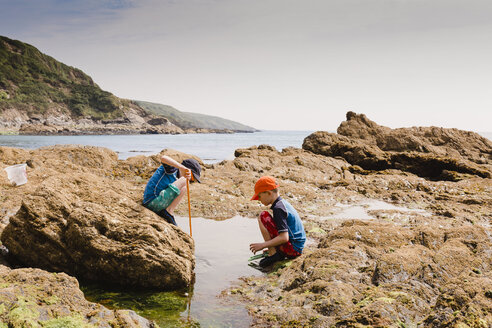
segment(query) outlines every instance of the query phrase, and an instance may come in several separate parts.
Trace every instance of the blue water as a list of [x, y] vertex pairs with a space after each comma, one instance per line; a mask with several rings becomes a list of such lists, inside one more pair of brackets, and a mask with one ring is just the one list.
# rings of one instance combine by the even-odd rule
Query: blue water
[[[197, 156], [207, 163], [219, 162], [225, 159], [234, 159], [234, 150], [255, 145], [267, 144], [276, 147], [279, 151], [290, 146], [301, 148], [304, 138], [314, 131], [262, 131], [253, 133], [217, 134], [145, 135], [110, 135], [60, 136], [34, 136], [12, 135], [0, 136], [0, 146], [4, 146], [31, 149], [59, 144], [76, 144], [106, 147], [117, 152], [120, 159], [125, 159], [132, 156], [141, 155], [150, 155], [158, 153], [163, 149], [168, 148]], [[492, 141], [492, 132], [481, 132], [480, 134]]]
[[118, 153], [119, 159], [125, 159], [132, 156], [141, 155], [150, 155], [158, 153], [163, 149], [168, 148], [197, 156], [207, 163], [219, 162], [225, 159], [233, 159], [235, 149], [249, 147], [255, 145], [267, 144], [275, 147], [279, 150], [291, 146], [301, 148], [304, 138], [314, 131], [262, 131], [253, 133], [219, 134], [191, 134], [171, 135], [167, 134], [157, 135], [109, 135], [59, 136], [34, 136], [12, 135], [0, 136], [0, 146], [31, 149], [59, 144], [73, 144], [99, 146], [111, 149]]

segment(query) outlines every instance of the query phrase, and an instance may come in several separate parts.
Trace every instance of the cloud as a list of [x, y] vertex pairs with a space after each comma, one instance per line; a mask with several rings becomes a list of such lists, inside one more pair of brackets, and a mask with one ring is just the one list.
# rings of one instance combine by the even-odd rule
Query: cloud
[[[281, 120], [282, 128], [320, 128], [328, 122], [339, 123], [347, 109], [364, 112], [373, 119], [389, 126], [418, 125], [478, 126], [490, 120], [492, 101], [486, 89], [492, 82], [492, 45], [489, 41], [492, 36], [492, 2], [481, 0], [197, 0], [80, 1], [70, 0], [0, 1], [0, 33], [32, 44], [44, 52], [67, 64], [81, 68], [105, 89], [123, 97], [165, 103], [186, 111], [201, 112], [233, 119], [260, 128], [268, 128], [268, 122]], [[278, 114], [287, 112], [300, 113], [292, 116]], [[469, 114], [465, 118], [462, 113], [463, 107]]]
[[29, 38], [37, 38], [56, 37], [61, 34], [69, 34], [86, 30], [92, 26], [102, 26], [106, 22], [115, 19], [120, 11], [126, 10], [134, 7], [134, 2], [126, 0], [37, 0], [39, 1], [21, 0], [12, 1], [6, 0], [0, 0], [0, 26], [3, 35], [17, 35]]

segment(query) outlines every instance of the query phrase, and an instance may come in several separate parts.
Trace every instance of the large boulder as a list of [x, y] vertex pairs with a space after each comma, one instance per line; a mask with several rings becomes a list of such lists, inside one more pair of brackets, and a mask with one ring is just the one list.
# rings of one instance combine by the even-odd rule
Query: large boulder
[[26, 268], [13, 270], [5, 266], [0, 265], [0, 327], [111, 327], [116, 328], [159, 327], [154, 323], [149, 321], [130, 310], [110, 310], [101, 305], [89, 302], [85, 299], [76, 279], [63, 273], [51, 273], [38, 269]]
[[8, 248], [11, 255], [24, 264], [41, 268], [51, 271], [62, 271], [77, 277], [126, 285], [172, 289], [180, 288], [190, 285], [193, 280], [194, 256], [194, 244], [192, 239], [179, 228], [168, 224], [154, 213], [139, 204], [141, 193], [126, 182], [114, 180], [86, 172], [54, 175], [45, 179], [36, 190], [24, 196], [20, 209], [10, 220], [1, 237], [2, 243]]
[[487, 178], [492, 177], [492, 142], [472, 132], [433, 127], [425, 128], [421, 127], [394, 129], [378, 125], [362, 114], [358, 115], [352, 112], [347, 112], [347, 121], [341, 123], [337, 134], [321, 131], [316, 132], [308, 136], [303, 143], [303, 149], [327, 156], [334, 157], [338, 156], [343, 158], [353, 165], [357, 165], [366, 170], [377, 170], [397, 169], [410, 172], [422, 177], [428, 177], [434, 179], [456, 181], [471, 175]]
[[348, 112], [346, 116], [347, 120], [341, 123], [337, 130], [338, 134], [351, 138], [360, 139], [364, 140], [384, 151], [414, 151], [424, 153], [433, 153], [440, 156], [457, 157], [462, 157], [479, 164], [483, 164], [490, 163], [492, 159], [492, 142], [485, 138], [474, 132], [461, 130], [453, 128], [431, 127], [416, 127], [392, 129], [387, 127], [381, 126], [370, 120], [363, 114], [357, 114], [353, 112]]

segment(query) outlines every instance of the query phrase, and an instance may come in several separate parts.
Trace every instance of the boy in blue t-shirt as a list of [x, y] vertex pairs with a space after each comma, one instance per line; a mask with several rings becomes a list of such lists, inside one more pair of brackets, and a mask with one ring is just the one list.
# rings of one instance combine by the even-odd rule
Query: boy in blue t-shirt
[[261, 260], [259, 264], [262, 267], [266, 267], [285, 258], [294, 258], [300, 256], [304, 247], [306, 237], [303, 224], [297, 212], [290, 203], [280, 197], [278, 189], [280, 187], [273, 177], [267, 176], [263, 176], [255, 183], [255, 193], [251, 200], [258, 200], [265, 206], [271, 205], [273, 217], [266, 211], [263, 211], [258, 218], [259, 225], [264, 241], [261, 243], [254, 243], [250, 244], [250, 250], [255, 253], [268, 247], [268, 256]]
[[165, 219], [169, 223], [177, 225], [172, 213], [184, 196], [186, 189], [186, 180], [196, 181], [200, 183], [200, 178], [201, 168], [198, 162], [194, 159], [185, 159], [181, 164], [169, 157], [164, 155], [161, 158], [162, 165], [156, 170], [148, 182], [144, 192], [143, 205], [156, 213]]

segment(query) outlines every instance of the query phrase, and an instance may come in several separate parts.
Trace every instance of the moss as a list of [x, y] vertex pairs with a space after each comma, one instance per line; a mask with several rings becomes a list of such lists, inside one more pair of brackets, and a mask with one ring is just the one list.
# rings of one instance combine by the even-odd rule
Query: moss
[[309, 325], [301, 322], [297, 320], [290, 320], [290, 321], [283, 323], [282, 323], [280, 327], [285, 328], [294, 328], [309, 327]]
[[272, 271], [268, 274], [269, 276], [274, 275], [279, 275], [280, 273], [279, 271], [284, 268], [288, 267], [292, 265], [292, 260], [282, 260], [284, 261], [280, 261], [274, 264], [273, 267]]
[[55, 295], [48, 297], [44, 299], [43, 300], [44, 303], [48, 305], [56, 304], [59, 300], [59, 298]]
[[19, 302], [13, 310], [12, 309], [8, 315], [9, 324], [15, 327], [30, 327], [35, 328], [40, 327], [37, 320], [40, 314], [37, 310], [33, 309], [33, 305], [28, 302]]
[[0, 102], [1, 100], [5, 100], [9, 99], [9, 97], [8, 93], [2, 90], [0, 90]]
[[81, 315], [77, 314], [77, 315], [58, 318], [53, 319], [43, 322], [42, 323], [42, 327], [45, 328], [89, 328], [94, 327], [94, 326], [84, 321]]
[[382, 302], [386, 304], [390, 304], [396, 301], [395, 300], [395, 299], [387, 297], [380, 297], [375, 300], [378, 301]]
[[5, 304], [1, 303], [3, 304], [0, 304], [0, 315], [5, 312], [6, 308], [5, 309]]
[[408, 294], [404, 292], [398, 291], [394, 291], [387, 294], [393, 299], [395, 299], [399, 301], [404, 304], [409, 304], [413, 302], [413, 298]]
[[356, 306], [362, 308], [360, 307], [364, 307], [368, 305], [373, 302], [373, 301], [372, 297], [367, 297], [365, 298], [356, 304]]
[[459, 322], [461, 323], [458, 323], [453, 327], [458, 328], [469, 328], [471, 327], [464, 323]]
[[313, 233], [326, 234], [326, 231], [318, 227], [315, 227], [311, 229], [307, 232], [309, 233]]

